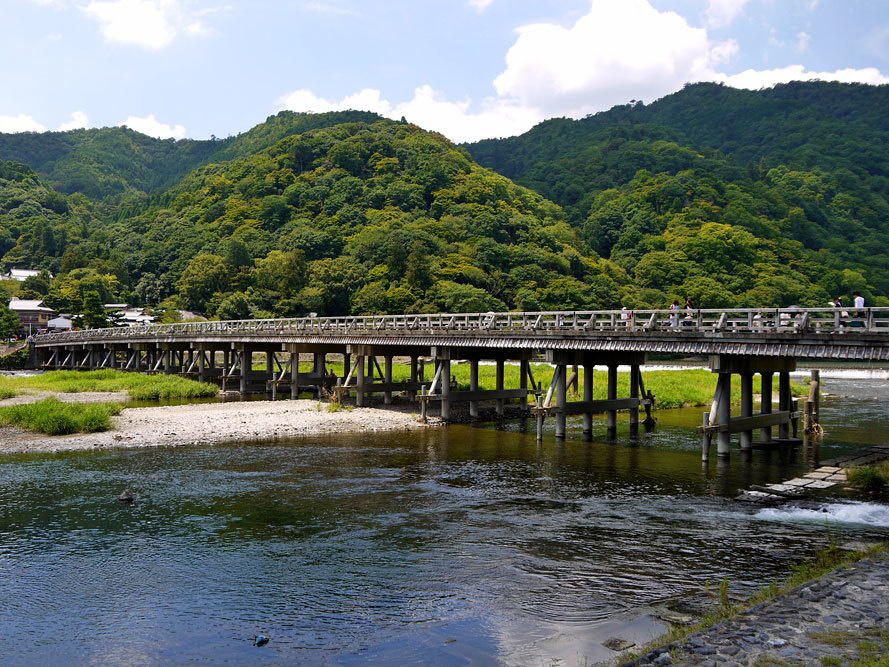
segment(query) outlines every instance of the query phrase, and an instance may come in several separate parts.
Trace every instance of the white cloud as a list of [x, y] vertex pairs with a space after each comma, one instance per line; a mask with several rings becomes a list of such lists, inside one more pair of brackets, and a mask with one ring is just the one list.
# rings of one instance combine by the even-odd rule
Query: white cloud
[[203, 23], [200, 17], [216, 9], [187, 10], [183, 0], [91, 0], [89, 4], [81, 8], [85, 14], [99, 23], [103, 35], [109, 41], [122, 44], [133, 45], [152, 50], [158, 50], [170, 45], [179, 32], [191, 35], [206, 34], [209, 30]]
[[313, 2], [304, 2], [302, 6], [307, 10], [312, 12], [348, 16], [360, 16], [357, 12], [351, 9], [340, 7], [329, 3], [329, 2], [311, 1]]
[[170, 44], [175, 36], [176, 30], [170, 15], [171, 11], [176, 9], [176, 3], [168, 0], [118, 0], [100, 1], [94, 0], [82, 10], [100, 23], [102, 32], [106, 39], [113, 42], [135, 45], [150, 49], [160, 49]]
[[59, 130], [62, 131], [66, 131], [83, 128], [89, 128], [89, 121], [85, 112], [81, 111], [72, 112], [70, 120], [60, 125]]
[[809, 45], [812, 39], [810, 35], [805, 32], [799, 32], [797, 35], [797, 45], [796, 47], [798, 52], [802, 53], [808, 50]]
[[371, 111], [392, 119], [404, 118], [426, 129], [442, 132], [454, 141], [471, 141], [494, 136], [509, 136], [523, 132], [542, 119], [536, 110], [523, 108], [513, 102], [491, 98], [483, 101], [479, 112], [470, 112], [471, 100], [453, 102], [446, 99], [428, 85], [415, 88], [413, 99], [395, 105], [383, 98], [379, 90], [366, 89], [337, 101], [330, 101], [315, 95], [310, 90], [300, 89], [292, 92], [279, 99], [279, 108], [297, 111], [316, 112], [339, 111], [353, 109]]
[[35, 120], [31, 115], [20, 114], [17, 116], [10, 116], [0, 115], [0, 132], [5, 133], [34, 132], [43, 132], [47, 129]]
[[691, 27], [684, 18], [673, 12], [659, 12], [645, 0], [592, 0], [590, 12], [569, 28], [548, 24], [529, 25], [519, 29], [519, 37], [506, 55], [507, 67], [493, 82], [499, 96], [517, 99], [523, 106], [535, 107], [548, 116], [556, 114], [581, 115], [626, 102], [631, 99], [652, 99], [673, 91], [689, 81], [709, 77], [711, 66], [725, 60], [737, 47], [735, 43], [714, 44], [709, 40], [705, 29]]
[[[404, 117], [426, 129], [438, 131], [458, 142], [520, 134], [544, 119], [557, 116], [582, 117], [637, 98], [649, 102], [676, 91], [688, 82], [715, 81], [736, 87], [757, 89], [789, 81], [815, 79], [879, 84], [889, 82], [876, 68], [840, 70], [836, 72], [812, 72], [799, 65], [765, 71], [749, 70], [732, 76], [721, 71], [740, 50], [735, 39], [718, 42], [708, 38], [707, 29], [693, 27], [677, 13], [655, 10], [647, 0], [590, 0], [590, 11], [570, 27], [540, 23], [519, 28], [516, 40], [506, 55], [506, 69], [492, 82], [496, 95], [482, 100], [449, 100], [427, 84], [416, 88], [411, 100], [390, 102], [377, 89], [366, 89], [333, 102], [302, 88], [279, 99], [280, 108], [316, 112], [351, 109], [369, 110], [394, 119]], [[741, 1], [731, 4], [740, 12]]]
[[807, 81], [811, 80], [832, 81], [847, 83], [864, 83], [874, 85], [889, 84], [889, 76], [884, 75], [875, 68], [854, 69], [850, 68], [843, 69], [832, 72], [818, 72], [806, 70], [803, 65], [793, 65], [770, 70], [757, 70], [749, 69], [734, 75], [719, 74], [714, 80], [721, 82], [733, 87], [757, 90], [792, 81]]
[[744, 7], [749, 0], [710, 0], [706, 11], [707, 25], [713, 28], [718, 28], [726, 26], [733, 22], [735, 18], [742, 13]]
[[124, 122], [118, 124], [150, 136], [163, 139], [168, 138], [183, 139], [187, 135], [184, 126], [180, 125], [171, 126], [166, 124], [160, 123], [152, 113], [146, 117], [129, 116]]
[[493, 0], [468, 0], [468, 4], [479, 12], [483, 12], [486, 8], [492, 4]]

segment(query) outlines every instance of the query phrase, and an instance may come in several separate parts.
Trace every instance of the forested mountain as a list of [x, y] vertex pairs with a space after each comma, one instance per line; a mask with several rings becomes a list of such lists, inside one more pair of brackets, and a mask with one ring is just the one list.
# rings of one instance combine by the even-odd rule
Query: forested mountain
[[372, 122], [380, 118], [376, 114], [355, 111], [309, 114], [284, 111], [246, 132], [226, 139], [196, 140], [155, 139], [125, 127], [82, 129], [65, 132], [0, 134], [0, 161], [12, 161], [24, 163], [40, 174], [46, 183], [62, 193], [82, 193], [93, 199], [112, 197], [117, 201], [138, 199], [140, 194], [159, 192], [176, 184], [187, 174], [200, 165], [246, 156], [267, 148], [286, 136], [341, 123], [361, 121]]
[[[809, 82], [796, 82], [761, 91], [739, 90], [715, 84], [696, 84], [649, 105], [634, 103], [579, 120], [555, 119], [542, 123], [524, 135], [503, 140], [486, 140], [467, 146], [476, 160], [559, 203], [596, 252], [616, 260], [636, 278], [636, 262], [649, 252], [668, 252], [655, 260], [680, 276], [696, 269], [700, 256], [677, 254], [686, 244], [677, 238], [700, 234], [708, 223], [728, 225], [733, 232], [747, 232], [770, 243], [795, 241], [806, 250], [799, 258], [824, 268], [818, 283], [828, 291], [845, 293], [864, 282], [880, 294], [889, 293], [889, 117], [889, 86]], [[735, 274], [749, 264], [734, 262], [709, 275], [723, 281], [719, 274]], [[803, 301], [807, 294], [792, 288], [790, 300]], [[636, 282], [647, 283], [641, 274]]]
[[[41, 268], [54, 275], [25, 284], [26, 294], [43, 296], [61, 310], [79, 311], [86, 293], [97, 291], [101, 299], [188, 309], [220, 318], [387, 312], [666, 307], [674, 298], [691, 297], [701, 307], [825, 305], [830, 297], [861, 290], [870, 304], [889, 304], [887, 121], [877, 110], [886, 107], [887, 88], [806, 83], [750, 93], [708, 84], [695, 85], [651, 105], [633, 104], [578, 121], [548, 120], [521, 137], [458, 147], [439, 134], [367, 113], [279, 114], [238, 137], [209, 142], [153, 140], [123, 128], [0, 136], [0, 156], [17, 158], [0, 164], [0, 268]], [[482, 162], [513, 177], [526, 188], [474, 162], [470, 150]]]
[[[18, 243], [5, 254], [3, 263], [28, 264], [62, 274], [49, 289], [48, 303], [77, 310], [85, 290], [97, 290], [105, 301], [118, 295], [152, 304], [171, 297], [180, 306], [223, 317], [379, 312], [614, 306], [620, 304], [620, 286], [629, 282], [623, 270], [596, 257], [564, 220], [563, 209], [475, 164], [467, 154], [443, 137], [407, 124], [380, 119], [372, 123], [347, 123], [286, 137], [269, 148], [247, 157], [198, 168], [172, 189], [108, 218], [73, 207], [56, 221], [18, 213], [27, 200], [47, 191], [30, 171], [28, 193], [12, 179], [0, 180], [0, 223]], [[85, 235], [67, 235], [51, 254], [35, 246], [39, 227], [56, 231], [89, 218]]]

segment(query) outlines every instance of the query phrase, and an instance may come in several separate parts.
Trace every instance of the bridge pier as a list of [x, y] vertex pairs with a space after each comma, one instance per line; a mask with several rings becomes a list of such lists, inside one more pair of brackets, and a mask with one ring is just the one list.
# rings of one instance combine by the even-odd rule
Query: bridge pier
[[[710, 359], [711, 371], [718, 374], [718, 378], [713, 407], [699, 430], [702, 434], [702, 458], [707, 461], [712, 435], [717, 434], [717, 456], [724, 458], [730, 455], [732, 433], [739, 433], [739, 445], [741, 450], [746, 452], [755, 446], [771, 445], [776, 443], [772, 438], [772, 427], [777, 425], [779, 430], [778, 443], [795, 441], [789, 436], [792, 427], [795, 439], [800, 414], [795, 409], [790, 386], [790, 372], [796, 368], [796, 359], [792, 357], [762, 357], [735, 355], [712, 355]], [[731, 381], [733, 373], [741, 376], [741, 415], [735, 418], [731, 418]], [[757, 372], [761, 377], [761, 409], [758, 415], [753, 414], [753, 376]], [[779, 400], [777, 413], [772, 411], [772, 379], [774, 372], [779, 374]], [[761, 433], [761, 441], [753, 442], [753, 431], [758, 428]]]
[[[640, 397], [642, 382], [640, 367], [645, 361], [645, 353], [623, 352], [608, 353], [606, 357], [601, 353], [567, 350], [548, 350], [546, 359], [555, 366], [552, 380], [546, 398], [541, 406], [532, 408], [533, 413], [545, 416], [552, 414], [556, 417], [555, 435], [560, 438], [565, 436], [568, 414], [583, 414], [583, 431], [586, 436], [592, 433], [593, 413], [606, 413], [608, 435], [612, 437], [616, 429], [618, 410], [629, 410], [631, 432], [638, 432], [640, 404], [649, 410], [654, 396]], [[607, 364], [607, 398], [603, 400], [593, 400], [593, 375], [596, 362]], [[574, 372], [570, 381], [567, 376], [569, 366], [580, 366], [584, 367], [583, 400], [572, 402], [567, 401], [567, 386], [578, 380], [578, 372]], [[621, 399], [617, 396], [618, 365], [630, 366], [630, 397]], [[555, 405], [550, 404], [555, 397]]]

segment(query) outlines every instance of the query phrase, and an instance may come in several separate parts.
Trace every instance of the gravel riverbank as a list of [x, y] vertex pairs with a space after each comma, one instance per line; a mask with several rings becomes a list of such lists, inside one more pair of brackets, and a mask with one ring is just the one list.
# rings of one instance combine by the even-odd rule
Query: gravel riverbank
[[[233, 441], [274, 439], [305, 435], [365, 431], [402, 430], [422, 427], [412, 412], [378, 408], [360, 408], [330, 412], [315, 400], [288, 400], [211, 403], [124, 409], [120, 415], [113, 418], [114, 426], [112, 430], [100, 433], [62, 436], [48, 436], [9, 427], [0, 428], [0, 453], [57, 452], [110, 447], [126, 448], [199, 444], [216, 444]], [[105, 394], [105, 400], [114, 400], [113, 395]]]

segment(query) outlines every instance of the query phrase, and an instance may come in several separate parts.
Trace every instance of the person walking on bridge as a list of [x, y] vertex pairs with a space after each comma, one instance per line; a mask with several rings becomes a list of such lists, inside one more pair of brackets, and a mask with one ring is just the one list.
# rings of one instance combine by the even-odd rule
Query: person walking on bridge
[[670, 320], [671, 326], [674, 328], [678, 326], [678, 312], [680, 309], [679, 300], [675, 298], [670, 306], [671, 315]]
[[853, 326], [864, 326], [862, 319], [866, 316], [864, 311], [865, 305], [865, 301], [858, 291], [853, 291], [853, 300], [855, 311], [853, 317], [860, 318], [852, 323]]
[[694, 313], [695, 307], [691, 297], [686, 297], [685, 308], [686, 314], [683, 323], [684, 326], [692, 326], [694, 323]]

